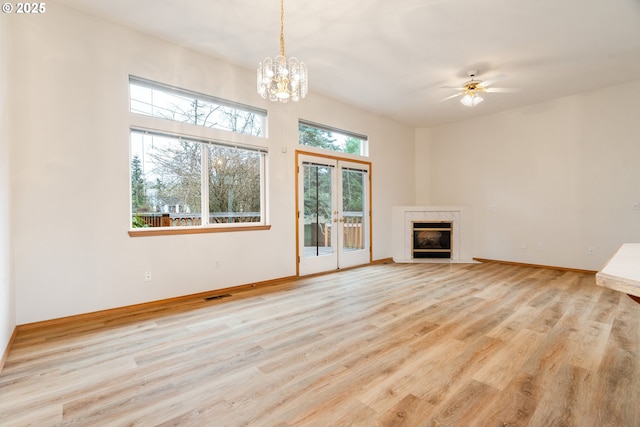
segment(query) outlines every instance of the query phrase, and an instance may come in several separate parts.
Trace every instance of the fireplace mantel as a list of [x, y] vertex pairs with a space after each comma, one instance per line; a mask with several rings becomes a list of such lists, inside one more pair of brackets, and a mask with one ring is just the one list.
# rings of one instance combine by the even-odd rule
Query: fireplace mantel
[[[392, 222], [393, 256], [394, 261], [400, 263], [473, 263], [472, 248], [472, 217], [470, 208], [463, 206], [399, 206], [392, 208]], [[412, 255], [413, 243], [413, 230], [412, 223], [417, 221], [449, 221], [453, 222], [452, 253], [450, 259], [414, 259]]]

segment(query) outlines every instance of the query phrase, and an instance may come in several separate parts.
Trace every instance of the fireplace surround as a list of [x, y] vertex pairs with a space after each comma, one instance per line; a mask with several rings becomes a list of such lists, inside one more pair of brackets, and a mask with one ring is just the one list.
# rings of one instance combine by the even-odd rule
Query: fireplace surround
[[[474, 263], [472, 253], [472, 208], [464, 206], [398, 206], [392, 208], [392, 230], [393, 256], [394, 262], [405, 263]], [[450, 252], [443, 255], [421, 255], [415, 256], [414, 251], [415, 236], [414, 227], [415, 223], [449, 224], [450, 231], [449, 236]], [[427, 241], [435, 242], [436, 237], [440, 246], [440, 237], [435, 234], [442, 231], [427, 230], [434, 233], [425, 233], [423, 237]], [[434, 247], [425, 249], [437, 250], [444, 249]]]

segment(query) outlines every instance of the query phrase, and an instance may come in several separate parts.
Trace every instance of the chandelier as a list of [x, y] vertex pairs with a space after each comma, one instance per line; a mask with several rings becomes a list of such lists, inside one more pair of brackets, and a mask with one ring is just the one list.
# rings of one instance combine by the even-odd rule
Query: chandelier
[[263, 98], [272, 101], [277, 101], [285, 103], [291, 100], [295, 102], [307, 95], [308, 90], [307, 69], [304, 63], [294, 57], [286, 58], [284, 44], [284, 0], [281, 0], [280, 31], [280, 55], [274, 58], [266, 57], [259, 65], [257, 71], [257, 91]]

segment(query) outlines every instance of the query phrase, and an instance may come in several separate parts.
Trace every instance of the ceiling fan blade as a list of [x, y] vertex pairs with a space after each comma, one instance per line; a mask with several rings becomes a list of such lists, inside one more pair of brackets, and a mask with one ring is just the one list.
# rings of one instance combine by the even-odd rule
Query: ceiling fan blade
[[483, 91], [490, 93], [513, 93], [518, 92], [518, 90], [514, 88], [487, 88]]
[[478, 84], [478, 86], [486, 87], [500, 80], [502, 80], [506, 78], [508, 76], [505, 74], [500, 74], [490, 79], [486, 80], [483, 81]]
[[447, 97], [440, 100], [441, 102], [443, 101], [447, 101], [447, 100], [455, 98], [459, 96], [463, 95], [463, 93], [458, 93]]
[[440, 86], [441, 89], [450, 89], [463, 90], [465, 89], [464, 86]]

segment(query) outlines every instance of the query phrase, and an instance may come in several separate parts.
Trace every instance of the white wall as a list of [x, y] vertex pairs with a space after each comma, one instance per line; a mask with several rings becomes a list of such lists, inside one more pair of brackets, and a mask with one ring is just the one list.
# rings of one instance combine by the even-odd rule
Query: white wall
[[11, 276], [12, 272], [11, 265], [10, 225], [11, 217], [9, 143], [10, 139], [9, 132], [8, 85], [8, 72], [7, 68], [8, 58], [8, 35], [9, 17], [0, 13], [0, 358], [4, 352], [10, 339], [16, 324], [15, 307], [15, 291]]
[[431, 129], [423, 129], [415, 129], [415, 153], [414, 158], [416, 187], [415, 204], [418, 206], [426, 206], [431, 205], [431, 165], [432, 161], [431, 152]]
[[[373, 166], [374, 259], [391, 257], [390, 230], [391, 206], [413, 203], [414, 187], [412, 160], [414, 137], [410, 128], [311, 93], [301, 104], [268, 104], [255, 93], [255, 71], [242, 69], [57, 5], [36, 19], [26, 19], [13, 29], [13, 52], [10, 73], [15, 91], [13, 123], [16, 130], [12, 145], [12, 164], [14, 217], [13, 240], [18, 325], [36, 321], [295, 275], [294, 155], [297, 148], [297, 123], [298, 117], [368, 135]], [[130, 74], [269, 109], [269, 138], [261, 142], [269, 147], [270, 231], [132, 238], [128, 236], [129, 214], [128, 78]], [[144, 283], [144, 271], [152, 271], [153, 281]], [[220, 261], [220, 269], [211, 268], [215, 259]], [[313, 69], [309, 76], [313, 87]]]
[[[599, 270], [623, 242], [640, 242], [640, 210], [632, 210], [633, 203], [640, 202], [640, 103], [640, 81], [599, 90], [540, 104], [431, 129], [431, 203], [435, 205], [472, 205], [474, 209], [474, 257], [583, 269]], [[595, 255], [588, 255], [588, 247], [595, 248]]]

